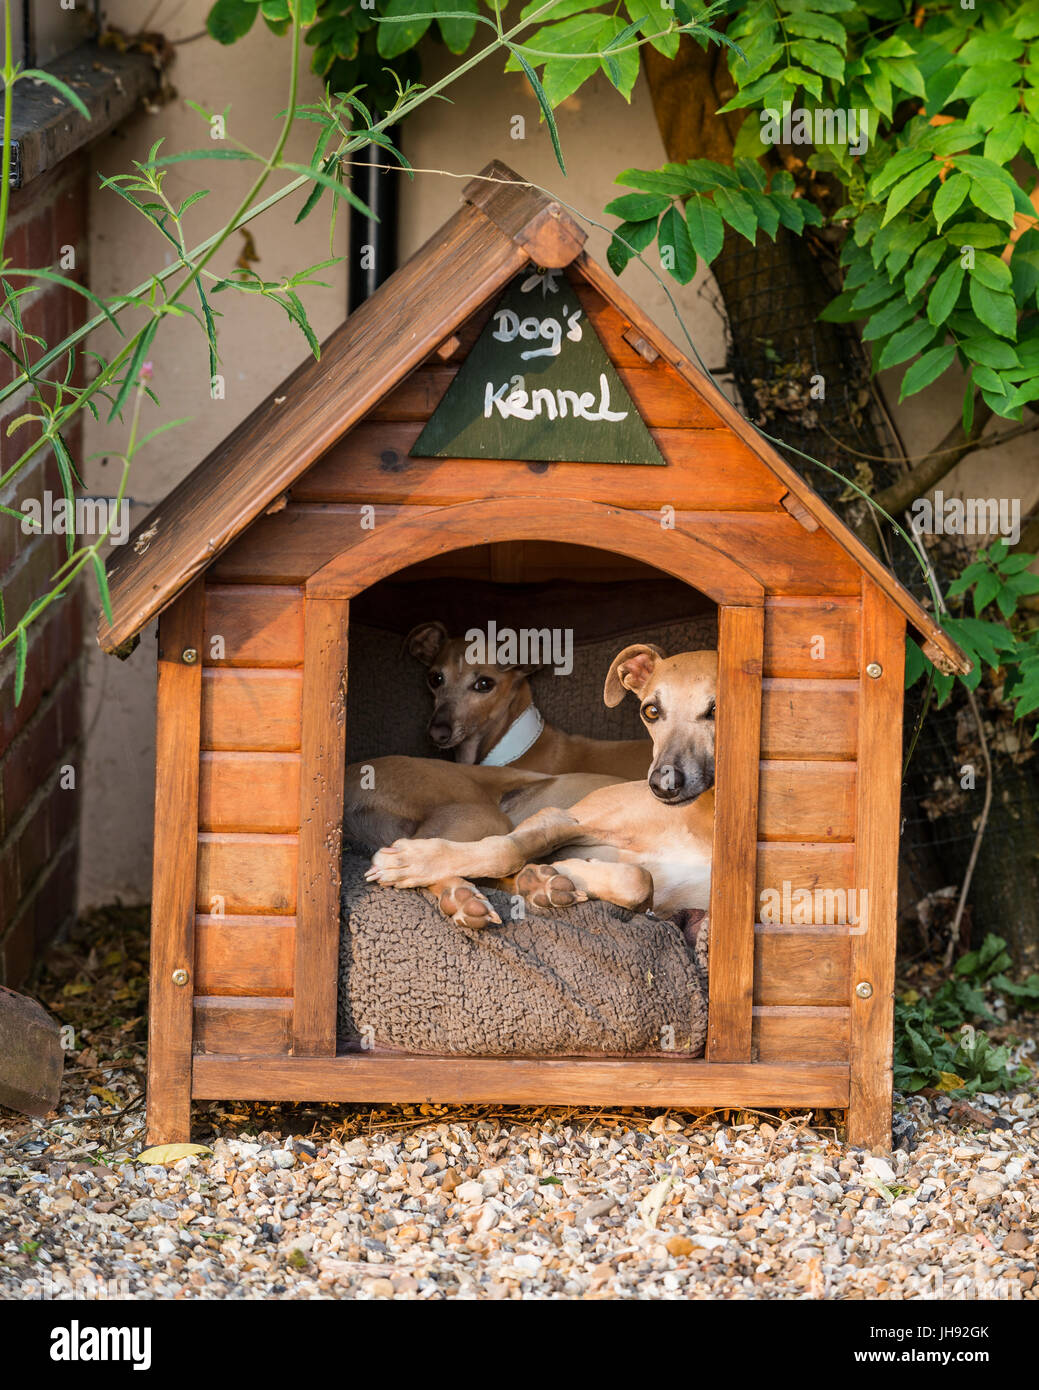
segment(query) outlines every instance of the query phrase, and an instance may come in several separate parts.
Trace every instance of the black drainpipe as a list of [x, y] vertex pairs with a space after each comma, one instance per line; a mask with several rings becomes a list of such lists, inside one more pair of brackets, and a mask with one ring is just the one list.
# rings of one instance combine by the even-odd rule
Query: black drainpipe
[[[348, 269], [348, 313], [353, 313], [395, 269], [397, 264], [397, 245], [400, 168], [374, 168], [392, 163], [392, 156], [372, 143], [354, 157], [351, 188], [377, 217], [378, 221], [351, 207], [349, 232], [350, 242]], [[386, 132], [396, 146], [399, 139], [399, 128]]]

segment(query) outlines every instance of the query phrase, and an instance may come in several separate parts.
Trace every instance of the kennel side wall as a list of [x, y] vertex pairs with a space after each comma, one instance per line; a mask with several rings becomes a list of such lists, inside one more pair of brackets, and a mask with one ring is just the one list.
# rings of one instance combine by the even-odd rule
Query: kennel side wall
[[[308, 702], [320, 701], [317, 665], [345, 665], [346, 604], [337, 609], [341, 650], [307, 637], [305, 584], [359, 535], [363, 506], [376, 528], [479, 496], [555, 501], [565, 517], [568, 499], [580, 497], [659, 519], [663, 507], [673, 508], [673, 530], [732, 556], [764, 589], [756, 890], [863, 888], [864, 877], [895, 881], [898, 765], [885, 751], [900, 716], [901, 617], [828, 535], [791, 511], [782, 486], [660, 357], [649, 363], [628, 341], [630, 326], [588, 286], [581, 287], [586, 310], [671, 468], [412, 459], [406, 454], [478, 332], [478, 321], [466, 326], [446, 362], [439, 357], [418, 370], [302, 479], [281, 508], [264, 517], [165, 613], [160, 629], [160, 775], [157, 793], [156, 852], [156, 1018], [166, 1028], [173, 1065], [190, 1069], [183, 1038], [196, 1054], [297, 1060], [334, 1048], [334, 979], [327, 1024], [300, 1017], [300, 972], [309, 967], [300, 911], [313, 911], [313, 857], [328, 829], [315, 823], [311, 789], [301, 786]], [[890, 924], [884, 886], [864, 936], [834, 914], [824, 923], [756, 923], [753, 934], [752, 1062], [812, 1065], [835, 1076], [861, 1055], [872, 1095], [890, 1086], [889, 1063], [882, 1062], [885, 961], [893, 956], [893, 885]], [[466, 574], [492, 579], [589, 578], [589, 556], [534, 539], [492, 546], [475, 533], [465, 548], [427, 561], [409, 574]], [[591, 560], [599, 577], [623, 577], [631, 561], [599, 551]], [[197, 827], [197, 855], [191, 864], [173, 814], [178, 806]], [[183, 957], [191, 962], [191, 988], [170, 989], [168, 966]], [[880, 985], [875, 1004], [852, 991], [866, 964]], [[861, 673], [883, 651], [884, 679], [872, 682]], [[708, 576], [689, 572], [685, 581], [709, 591]], [[152, 1077], [169, 1074], [159, 1045]], [[179, 658], [190, 647], [203, 657], [193, 668]], [[175, 862], [182, 886], [169, 888]]]

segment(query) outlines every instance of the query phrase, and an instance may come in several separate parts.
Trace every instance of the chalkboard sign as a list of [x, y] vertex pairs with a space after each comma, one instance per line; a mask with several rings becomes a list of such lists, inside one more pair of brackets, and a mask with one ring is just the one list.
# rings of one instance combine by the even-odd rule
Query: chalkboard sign
[[450, 457], [665, 465], [661, 454], [618, 375], [568, 279], [557, 271], [525, 273], [511, 282], [441, 402], [410, 452], [415, 457]]

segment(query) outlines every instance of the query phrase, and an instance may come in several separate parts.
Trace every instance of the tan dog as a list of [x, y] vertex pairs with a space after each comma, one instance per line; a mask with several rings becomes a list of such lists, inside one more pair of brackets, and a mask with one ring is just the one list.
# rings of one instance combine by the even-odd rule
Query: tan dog
[[650, 765], [652, 746], [648, 740], [605, 741], [567, 734], [544, 722], [534, 704], [528, 676], [533, 668], [469, 660], [465, 639], [449, 637], [446, 628], [439, 621], [416, 625], [404, 641], [407, 651], [427, 667], [427, 683], [434, 697], [434, 709], [428, 729], [431, 740], [442, 749], [453, 749], [456, 763], [513, 767], [546, 773], [596, 773], [624, 780], [644, 777]]
[[[546, 806], [508, 830], [462, 844], [457, 838], [402, 838], [375, 854], [368, 879], [388, 886], [425, 888], [446, 881], [466, 887], [464, 901], [455, 888], [453, 920], [474, 928], [496, 919], [488, 903], [467, 880], [475, 878], [503, 881], [535, 910], [558, 909], [587, 898], [598, 898], [632, 909], [651, 907], [660, 914], [708, 907], [714, 819], [714, 718], [718, 654], [713, 651], [688, 652], [668, 659], [655, 647], [637, 643], [621, 652], [610, 666], [603, 695], [608, 706], [619, 703], [626, 688], [636, 694], [654, 749], [648, 780], [600, 787], [568, 807]], [[560, 849], [566, 857], [551, 858]]]

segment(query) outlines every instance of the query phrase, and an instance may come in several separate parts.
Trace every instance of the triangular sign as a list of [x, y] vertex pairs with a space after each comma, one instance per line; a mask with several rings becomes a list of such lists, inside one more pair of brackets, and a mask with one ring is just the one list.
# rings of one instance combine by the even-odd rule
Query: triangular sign
[[570, 281], [557, 271], [529, 272], [512, 280], [442, 400], [410, 452], [413, 457], [449, 457], [664, 465], [662, 456], [610, 360]]

